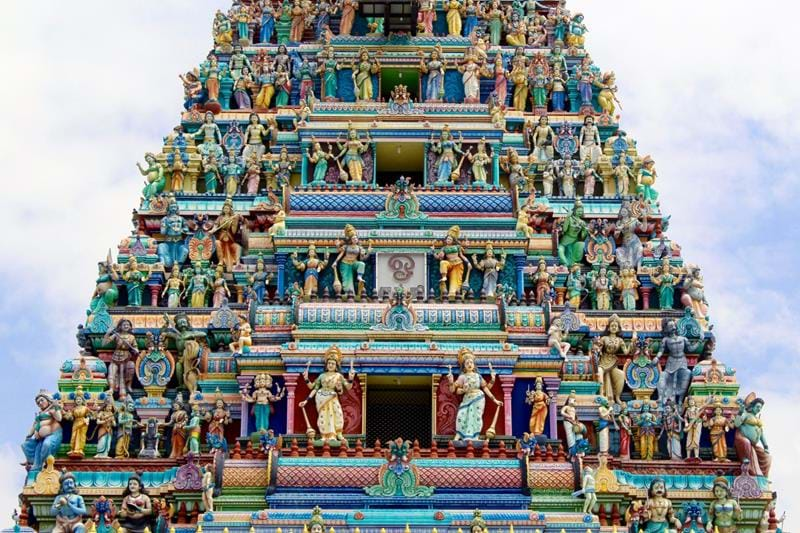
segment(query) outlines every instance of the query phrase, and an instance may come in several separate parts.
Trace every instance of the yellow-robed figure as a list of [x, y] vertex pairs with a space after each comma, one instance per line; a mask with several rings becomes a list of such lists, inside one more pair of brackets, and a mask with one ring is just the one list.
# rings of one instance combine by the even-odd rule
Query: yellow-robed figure
[[334, 344], [329, 347], [323, 358], [324, 372], [311, 382], [308, 374], [311, 361], [309, 361], [303, 376], [310, 389], [308, 397], [298, 405], [303, 409], [310, 399], [314, 398], [317, 411], [317, 427], [323, 441], [343, 441], [344, 416], [339, 397], [344, 392], [351, 389], [355, 375], [352, 359], [347, 379], [340, 373], [342, 354], [340, 349]]
[[[444, 244], [440, 252], [435, 253], [435, 257], [440, 260], [440, 271], [441, 275], [440, 284], [441, 295], [447, 291], [448, 299], [454, 299], [456, 294], [460, 291], [465, 278], [464, 273], [466, 264], [468, 270], [471, 266], [465, 255], [462, 247], [459, 242], [460, 230], [459, 226], [452, 226], [448, 231], [445, 237]], [[467, 271], [467, 278], [468, 280], [469, 271]]]

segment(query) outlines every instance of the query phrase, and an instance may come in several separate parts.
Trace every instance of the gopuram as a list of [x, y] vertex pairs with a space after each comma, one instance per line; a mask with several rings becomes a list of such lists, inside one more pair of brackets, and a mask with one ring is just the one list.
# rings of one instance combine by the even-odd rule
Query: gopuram
[[99, 253], [96, 287], [55, 389], [30, 396], [37, 414], [23, 444], [28, 474], [20, 498], [19, 529], [71, 533], [129, 532], [480, 533], [491, 531], [525, 533], [767, 531], [779, 528], [769, 476], [771, 460], [760, 415], [764, 400], [739, 386], [735, 370], [717, 353], [701, 270], [667, 234], [669, 215], [659, 199], [656, 163], [621, 126], [615, 74], [594, 64], [586, 48], [587, 21], [559, 0], [235, 0], [229, 10], [211, 14], [211, 51], [179, 77], [186, 93], [179, 124], [137, 166], [145, 184], [133, 214], [133, 229], [109, 254]]

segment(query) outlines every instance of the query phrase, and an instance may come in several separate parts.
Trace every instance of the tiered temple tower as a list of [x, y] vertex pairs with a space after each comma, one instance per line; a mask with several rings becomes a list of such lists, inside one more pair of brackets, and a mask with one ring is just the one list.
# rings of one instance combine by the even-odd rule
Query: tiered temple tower
[[614, 74], [595, 65], [587, 52], [585, 19], [558, 0], [284, 0], [235, 0], [230, 10], [213, 16], [213, 48], [200, 65], [182, 76], [187, 100], [178, 125], [139, 168], [147, 183], [133, 215], [134, 229], [102, 263], [75, 355], [63, 363], [56, 393], [41, 392], [35, 430], [24, 443], [29, 472], [22, 494], [21, 524], [41, 530], [80, 531], [85, 519], [90, 530], [243, 532], [250, 531], [375, 532], [492, 530], [566, 532], [673, 529], [761, 531], [777, 528], [760, 412], [764, 402], [752, 394], [740, 398], [735, 371], [716, 358], [701, 273], [666, 234], [668, 217], [658, 198], [655, 163], [620, 126]]

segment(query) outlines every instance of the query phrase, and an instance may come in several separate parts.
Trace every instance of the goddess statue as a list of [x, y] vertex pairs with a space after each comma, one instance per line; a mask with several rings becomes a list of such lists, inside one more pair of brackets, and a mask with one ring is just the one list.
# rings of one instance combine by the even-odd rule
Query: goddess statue
[[480, 440], [480, 436], [483, 425], [483, 419], [486, 397], [492, 400], [498, 408], [503, 405], [503, 402], [495, 398], [491, 391], [497, 376], [489, 363], [490, 379], [487, 383], [476, 370], [475, 356], [469, 348], [462, 347], [458, 354], [458, 361], [461, 372], [459, 378], [455, 380], [450, 366], [447, 377], [450, 390], [458, 395], [463, 397], [459, 406], [456, 421], [456, 441], [473, 440]]
[[764, 436], [763, 425], [760, 415], [765, 400], [757, 397], [754, 393], [750, 393], [743, 401], [739, 401], [740, 408], [738, 413], [733, 420], [733, 424], [736, 429], [734, 443], [739, 461], [748, 460], [749, 475], [760, 476], [768, 477], [771, 464], [771, 458], [768, 445]]
[[493, 73], [495, 82], [494, 85], [494, 92], [496, 95], [496, 102], [501, 108], [505, 106], [507, 101], [509, 72], [506, 70], [503, 59], [502, 53], [498, 52], [495, 56], [494, 62]]
[[527, 70], [524, 65], [525, 64], [515, 62], [509, 77], [514, 86], [512, 101], [513, 108], [517, 111], [525, 111], [527, 103], [529, 88], [529, 82]]
[[708, 303], [704, 294], [704, 284], [702, 275], [699, 267], [689, 268], [688, 274], [683, 282], [684, 291], [681, 297], [681, 303], [692, 310], [694, 317], [703, 322], [708, 316]]
[[62, 432], [61, 423], [63, 415], [59, 401], [46, 392], [42, 390], [35, 398], [35, 403], [39, 409], [34, 422], [23, 444], [22, 449], [26, 459], [25, 465], [28, 470], [36, 472], [41, 470], [44, 463], [48, 456], [55, 456], [62, 442]]
[[621, 244], [617, 245], [615, 255], [617, 263], [621, 269], [626, 268], [638, 268], [641, 262], [643, 254], [643, 247], [641, 241], [635, 231], [647, 231], [647, 213], [643, 211], [640, 217], [633, 217], [631, 210], [631, 205], [627, 202], [623, 202], [620, 208], [614, 228], [614, 235], [617, 239], [621, 236]]
[[220, 51], [230, 51], [232, 47], [233, 37], [233, 29], [229, 18], [222, 11], [218, 10], [216, 13], [213, 24], [212, 32], [216, 49]]
[[632, 426], [633, 422], [631, 417], [629, 414], [627, 404], [626, 402], [622, 402], [620, 411], [617, 416], [617, 420], [619, 428], [619, 456], [622, 458], [630, 458], [631, 442], [631, 436], [633, 432]]
[[609, 433], [612, 426], [617, 426], [613, 410], [610, 406], [607, 398], [603, 396], [597, 397], [598, 407], [597, 437], [598, 439], [598, 454], [608, 456], [610, 445]]
[[266, 150], [265, 142], [269, 142], [272, 137], [271, 131], [261, 123], [258, 113], [250, 113], [249, 123], [245, 131], [244, 138], [245, 147], [242, 154], [245, 160], [249, 160], [254, 157], [260, 161]]
[[264, 304], [266, 293], [267, 295], [267, 286], [272, 277], [272, 274], [265, 272], [265, 266], [263, 258], [259, 257], [256, 263], [256, 271], [248, 278], [249, 284], [250, 292], [254, 297], [256, 302], [260, 305]]
[[108, 307], [116, 306], [118, 302], [119, 291], [114, 282], [118, 280], [119, 276], [112, 266], [109, 253], [108, 261], [102, 262], [98, 262], [98, 276], [96, 280], [96, 286], [92, 296], [87, 314], [93, 314], [98, 310], [101, 300]]
[[259, 43], [264, 44], [270, 44], [275, 28], [275, 10], [271, 0], [261, 1], [261, 19], [259, 35]]
[[448, 36], [455, 36], [460, 37], [462, 30], [462, 23], [461, 14], [462, 6], [460, 0], [443, 0], [443, 7], [446, 12], [446, 19], [448, 30]]
[[686, 450], [687, 460], [693, 459], [700, 460], [700, 441], [703, 424], [702, 413], [702, 409], [697, 405], [696, 401], [693, 397], [689, 396], [684, 401], [683, 421], [686, 434]]
[[372, 76], [381, 72], [381, 65], [377, 57], [380, 53], [377, 54], [375, 59], [371, 60], [368, 50], [363, 47], [358, 51], [357, 61], [352, 61], [351, 66], [352, 77], [354, 85], [356, 101], [369, 101], [373, 100], [374, 90]]
[[113, 436], [114, 428], [116, 425], [116, 419], [113, 400], [113, 397], [109, 396], [95, 415], [97, 431], [97, 441], [95, 458], [108, 458], [111, 450], [111, 443]]
[[592, 276], [591, 281], [591, 292], [593, 303], [593, 308], [600, 310], [612, 310], [612, 297], [611, 292], [613, 287], [617, 284], [616, 280], [616, 276], [613, 272], [609, 272], [605, 265], [601, 265], [597, 274]]
[[485, 137], [482, 137], [477, 146], [477, 152], [473, 153], [471, 148], [466, 154], [467, 159], [470, 161], [473, 180], [472, 186], [477, 187], [484, 188], [489, 186], [488, 181], [488, 174], [486, 168], [493, 161], [486, 150], [486, 144]]
[[656, 204], [658, 197], [658, 192], [653, 189], [653, 186], [656, 180], [657, 174], [655, 168], [655, 163], [651, 156], [647, 155], [643, 160], [641, 169], [639, 171], [637, 183], [637, 194], [639, 195], [652, 206]]
[[464, 275], [465, 265], [471, 269], [471, 264], [464, 254], [464, 250], [459, 241], [460, 229], [458, 226], [453, 226], [447, 231], [442, 248], [439, 252], [435, 252], [435, 245], [430, 246], [434, 256], [439, 262], [439, 270], [441, 275], [440, 284], [440, 293], [443, 297], [447, 289], [448, 298], [452, 300], [460, 290], [465, 279], [468, 280], [468, 272], [466, 278]]
[[175, 146], [173, 153], [168, 156], [168, 163], [171, 157], [172, 163], [170, 167], [170, 190], [178, 193], [183, 192], [184, 186], [184, 178], [187, 167], [183, 160], [183, 158], [180, 147]]
[[217, 308], [221, 307], [225, 301], [230, 298], [231, 294], [224, 276], [224, 267], [221, 263], [215, 270], [215, 275], [213, 283], [212, 296], [212, 307]]
[[313, 175], [313, 179], [310, 185], [315, 186], [325, 185], [328, 168], [328, 160], [333, 159], [332, 149], [329, 144], [327, 152], [323, 150], [321, 144], [312, 137], [312, 146], [308, 148], [308, 160], [315, 165]]
[[200, 261], [196, 261], [194, 266], [193, 273], [190, 269], [191, 275], [186, 286], [185, 292], [189, 293], [189, 305], [193, 308], [200, 308], [208, 306], [208, 297], [211, 290], [212, 281]]
[[538, 261], [537, 270], [531, 275], [534, 286], [536, 305], [540, 306], [544, 303], [545, 299], [550, 292], [554, 284], [553, 276], [548, 273], [546, 261], [543, 256]]
[[538, 125], [533, 129], [531, 138], [532, 144], [532, 155], [538, 163], [545, 163], [553, 159], [553, 143], [556, 138], [556, 135], [553, 129], [549, 124], [549, 118], [545, 115], [539, 116]]
[[133, 401], [121, 402], [117, 409], [116, 428], [117, 426], [115, 453], [115, 458], [130, 458], [129, 450], [133, 429], [136, 422], [134, 418], [134, 406]]
[[464, 154], [461, 140], [455, 141], [450, 130], [449, 125], [445, 124], [441, 132], [439, 141], [431, 137], [431, 152], [439, 154], [435, 164], [436, 176], [436, 184], [451, 184], [455, 181], [452, 179], [454, 172], [457, 176], [457, 170], [460, 166], [456, 154]]
[[726, 440], [726, 433], [734, 427], [733, 421], [725, 416], [722, 404], [718, 402], [714, 406], [714, 413], [712, 417], [702, 416], [703, 426], [709, 430], [709, 436], [712, 447], [713, 460], [716, 462], [728, 462], [727, 458], [728, 448]]
[[543, 435], [545, 423], [548, 413], [548, 407], [550, 403], [550, 398], [543, 390], [543, 381], [541, 377], [537, 377], [533, 391], [530, 390], [526, 391], [526, 396], [525, 403], [532, 406], [529, 422], [529, 430], [531, 435]]
[[638, 428], [639, 444], [640, 447], [639, 452], [642, 460], [653, 460], [657, 447], [656, 429], [659, 421], [657, 415], [651, 412], [650, 403], [646, 402], [642, 405], [641, 412], [634, 418], [636, 427]]
[[465, 95], [464, 100], [465, 103], [479, 103], [480, 97], [480, 80], [481, 76], [489, 76], [489, 74], [483, 66], [474, 48], [470, 46], [465, 53], [462, 64], [458, 66], [458, 71], [462, 73], [462, 81]]
[[292, 83], [290, 73], [284, 64], [277, 64], [275, 75], [275, 80], [274, 84], [276, 92], [275, 101], [275, 106], [278, 107], [288, 106], [292, 89]]
[[644, 506], [643, 517], [645, 521], [645, 526], [640, 530], [644, 533], [666, 533], [671, 530], [682, 530], [682, 525], [679, 519], [675, 515], [671, 501], [668, 499], [665, 481], [657, 477], [652, 480], [648, 489], [648, 496]]
[[194, 135], [194, 139], [203, 143], [210, 143], [218, 145], [222, 143], [222, 134], [218, 125], [216, 124], [214, 114], [210, 111], [205, 114], [203, 123]]
[[157, 161], [154, 154], [148, 152], [144, 157], [148, 168], [143, 168], [141, 164], [137, 162], [137, 167], [142, 175], [146, 177], [145, 186], [142, 192], [144, 199], [148, 200], [162, 193], [166, 185], [166, 177], [163, 165]]
[[123, 495], [121, 507], [119, 514], [119, 523], [126, 533], [143, 533], [149, 528], [153, 513], [152, 508], [151, 500], [145, 491], [143, 483], [138, 474], [133, 474], [128, 480]]
[[598, 103], [603, 113], [609, 117], [613, 117], [616, 107], [615, 103], [619, 103], [616, 96], [617, 89], [615, 77], [615, 73], [612, 71], [603, 74], [600, 78], [601, 79], [594, 82], [594, 86], [600, 88], [597, 98]]
[[595, 81], [595, 75], [592, 66], [592, 60], [587, 54], [581, 61], [580, 65], [576, 66], [575, 72], [575, 76], [577, 80], [577, 86], [581, 101], [581, 108], [592, 108], [593, 88]]
[[343, 431], [344, 425], [344, 414], [338, 397], [346, 390], [351, 390], [356, 375], [352, 359], [346, 379], [341, 373], [342, 352], [335, 344], [329, 347], [323, 357], [325, 371], [312, 382], [309, 378], [310, 360], [307, 364], [303, 377], [310, 390], [309, 396], [298, 405], [303, 409], [310, 399], [314, 399], [318, 415], [317, 420], [317, 425], [322, 441], [344, 441]]
[[737, 533], [736, 522], [742, 518], [742, 510], [736, 498], [734, 498], [727, 478], [720, 476], [715, 479], [711, 491], [714, 499], [709, 503], [707, 529], [721, 533]]
[[53, 533], [86, 533], [86, 528], [82, 521], [84, 516], [88, 514], [83, 498], [78, 492], [74, 474], [64, 471], [60, 478], [60, 484], [59, 493], [56, 497], [51, 507], [51, 512], [55, 519], [55, 525], [52, 530]]
[[622, 332], [621, 322], [618, 315], [614, 314], [609, 319], [605, 334], [594, 341], [593, 349], [599, 351], [598, 364], [598, 380], [601, 385], [601, 394], [610, 400], [620, 404], [620, 398], [624, 383], [624, 372], [618, 368], [618, 355], [632, 355], [638, 336], [634, 330], [631, 341], [626, 343], [620, 336]]
[[506, 261], [506, 253], [503, 249], [499, 260], [495, 257], [492, 243], [487, 243], [485, 249], [485, 255], [483, 259], [478, 261], [476, 253], [472, 255], [472, 262], [476, 269], [484, 273], [483, 277], [482, 292], [486, 297], [492, 298], [495, 296], [499, 274], [505, 267]]
[[245, 389], [241, 392], [242, 400], [246, 402], [255, 404], [253, 410], [255, 415], [256, 427], [256, 431], [260, 432], [269, 430], [270, 408], [270, 403], [275, 403], [281, 400], [285, 395], [285, 390], [277, 386], [276, 393], [272, 392], [273, 379], [269, 374], [261, 373], [254, 378], [254, 391], [250, 394], [250, 384], [246, 385]]
[[[344, 229], [344, 241], [336, 241], [338, 254], [332, 265], [335, 277], [334, 288], [337, 294], [343, 294], [355, 293], [356, 297], [360, 297], [364, 290], [364, 281], [363, 277], [366, 267], [364, 260], [372, 253], [371, 240], [366, 249], [360, 244], [356, 229], [348, 223]], [[354, 282], [358, 283], [357, 291]]]
[[216, 234], [216, 250], [218, 259], [220, 264], [224, 265], [226, 271], [230, 272], [239, 261], [242, 248], [235, 240], [241, 220], [241, 215], [234, 213], [233, 199], [229, 196], [223, 204], [221, 211], [209, 233], [211, 235]]
[[160, 232], [163, 237], [163, 242], [159, 243], [157, 248], [157, 252], [160, 262], [167, 268], [182, 264], [187, 258], [189, 251], [185, 243], [185, 236], [191, 233], [187, 223], [183, 217], [179, 214], [179, 207], [177, 201], [173, 200], [168, 203], [167, 210], [167, 214], [160, 220]]
[[679, 284], [682, 279], [682, 275], [673, 273], [673, 270], [670, 265], [670, 257], [663, 257], [660, 271], [650, 276], [652, 283], [658, 287], [659, 301], [659, 308], [663, 310], [668, 309], [673, 309], [674, 305], [674, 296], [675, 286]]
[[329, 254], [326, 248], [324, 259], [319, 259], [316, 250], [316, 245], [312, 242], [308, 247], [306, 260], [299, 262], [296, 250], [290, 257], [294, 266], [299, 272], [303, 273], [304, 282], [303, 283], [303, 293], [306, 300], [317, 294], [319, 276], [321, 272], [328, 265]]
[[64, 413], [63, 418], [72, 421], [71, 430], [70, 449], [66, 454], [73, 459], [79, 459], [84, 457], [84, 452], [89, 424], [93, 414], [86, 402], [88, 395], [84, 396], [83, 388], [79, 385], [74, 394], [74, 404], [72, 408]]
[[424, 97], [424, 101], [429, 102], [440, 102], [444, 95], [444, 83], [446, 68], [446, 63], [443, 57], [443, 53], [441, 45], [437, 43], [431, 52], [429, 60], [425, 61], [424, 52], [419, 51], [420, 58], [419, 69], [422, 74], [427, 74], [427, 80], [425, 86]]
[[577, 402], [576, 392], [573, 389], [570, 393], [560, 411], [563, 423], [563, 426], [567, 442], [567, 448], [572, 456], [572, 452], [576, 447], [576, 429], [580, 423], [577, 418], [577, 412], [576, 408]]
[[[225, 440], [225, 426], [231, 422], [231, 415], [218, 387], [215, 392], [215, 396], [214, 409], [206, 413], [204, 418], [208, 423], [208, 436], [217, 438], [223, 441]], [[209, 441], [213, 439], [209, 438]]]
[[338, 94], [338, 71], [341, 67], [340, 63], [336, 60], [334, 50], [332, 46], [328, 46], [323, 53], [319, 63], [318, 74], [322, 76], [322, 99], [325, 101], [336, 101]]
[[179, 392], [174, 400], [171, 412], [168, 420], [164, 425], [171, 428], [171, 448], [169, 458], [176, 459], [182, 458], [185, 450], [186, 442], [186, 427], [189, 421], [189, 416], [184, 405], [183, 395]]
[[666, 434], [667, 451], [671, 460], [678, 461], [683, 459], [681, 447], [681, 442], [683, 435], [683, 419], [676, 405], [670, 398], [663, 402], [664, 411], [661, 422], [662, 424], [662, 432]]
[[341, 10], [341, 16], [339, 30], [339, 35], [344, 36], [351, 34], [358, 6], [357, 0], [342, 0], [340, 4]]
[[364, 161], [362, 155], [368, 151], [370, 147], [371, 139], [368, 132], [366, 132], [366, 142], [362, 142], [357, 131], [350, 121], [348, 123], [348, 137], [345, 143], [340, 142], [337, 137], [337, 145], [340, 150], [339, 155], [334, 159], [339, 160], [347, 167], [347, 173], [350, 183], [363, 184], [363, 171]]
[[134, 374], [134, 365], [133, 361], [139, 354], [137, 343], [134, 335], [131, 321], [126, 318], [122, 318], [104, 334], [103, 341], [104, 346], [113, 342], [114, 348], [109, 365], [108, 382], [109, 388], [112, 393], [116, 393], [119, 400], [124, 401], [126, 395], [132, 391], [131, 385]]
[[636, 310], [636, 303], [639, 298], [637, 288], [641, 285], [637, 277], [635, 269], [631, 268], [621, 268], [619, 276], [616, 281], [616, 287], [620, 290], [620, 294], [623, 310], [632, 311]]
[[305, 18], [306, 14], [300, 3], [300, 0], [294, 0], [292, 7], [290, 8], [291, 20], [291, 24], [289, 38], [290, 42], [300, 43], [303, 39], [303, 35], [305, 28]]
[[491, 46], [499, 46], [506, 17], [500, 0], [492, 0], [488, 8], [483, 13], [484, 18], [488, 21], [489, 39]]
[[462, 35], [468, 38], [472, 38], [478, 26], [478, 17], [481, 11], [481, 5], [477, 4], [475, 0], [466, 0], [460, 12], [464, 15], [464, 22], [462, 31]]
[[564, 219], [561, 225], [558, 248], [558, 255], [560, 263], [570, 268], [573, 264], [581, 261], [584, 253], [584, 242], [588, 234], [588, 226], [586, 222], [583, 218], [584, 213], [583, 204], [579, 198], [575, 202], [570, 214]]
[[576, 310], [580, 308], [581, 301], [583, 296], [586, 291], [586, 276], [581, 273], [581, 265], [576, 263], [571, 268], [566, 281], [567, 295], [566, 295], [571, 307]]

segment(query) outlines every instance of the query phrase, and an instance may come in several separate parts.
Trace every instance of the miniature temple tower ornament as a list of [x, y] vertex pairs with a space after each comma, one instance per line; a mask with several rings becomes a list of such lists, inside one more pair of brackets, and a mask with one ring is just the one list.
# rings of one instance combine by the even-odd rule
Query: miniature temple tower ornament
[[434, 487], [420, 485], [418, 479], [418, 471], [412, 460], [411, 442], [399, 438], [389, 442], [389, 448], [387, 452], [387, 463], [380, 467], [378, 474], [378, 484], [363, 488], [368, 496], [400, 496], [408, 498], [432, 496]]
[[[472, 440], [479, 440], [483, 426], [483, 414], [487, 397], [494, 402], [497, 407], [496, 414], [504, 403], [493, 396], [491, 389], [495, 382], [496, 376], [490, 363], [490, 379], [487, 383], [477, 371], [475, 357], [472, 351], [463, 346], [458, 355], [458, 361], [461, 372], [459, 378], [455, 380], [450, 366], [447, 378], [451, 391], [462, 397], [456, 418], [456, 433], [455, 440], [459, 441]], [[493, 427], [486, 430], [488, 436]]]

